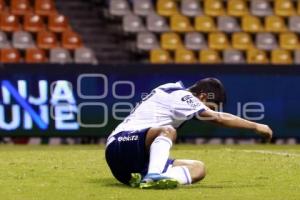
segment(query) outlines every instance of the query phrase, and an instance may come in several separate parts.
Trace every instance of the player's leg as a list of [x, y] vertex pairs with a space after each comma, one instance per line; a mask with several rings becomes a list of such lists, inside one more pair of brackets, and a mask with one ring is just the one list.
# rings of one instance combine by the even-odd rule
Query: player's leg
[[147, 133], [145, 144], [150, 153], [148, 172], [148, 174], [158, 174], [162, 173], [168, 160], [170, 152], [171, 146], [172, 148], [173, 143], [176, 139], [177, 135], [176, 130], [171, 126], [162, 126], [164, 127], [150, 128]]
[[149, 164], [148, 171], [147, 175], [143, 178], [141, 186], [143, 188], [172, 188], [177, 186], [178, 182], [172, 178], [161, 175], [169, 164], [168, 165], [168, 160], [170, 152], [171, 146], [172, 148], [173, 143], [176, 139], [177, 134], [175, 129], [171, 126], [162, 126], [164, 127], [150, 128], [147, 133], [145, 143], [146, 147], [149, 151], [150, 156], [149, 157]]
[[203, 162], [195, 160], [175, 160], [173, 163], [172, 167], [171, 167], [162, 175], [173, 178], [179, 181], [180, 184], [190, 184], [195, 183], [201, 180], [205, 177], [206, 173], [205, 166]]

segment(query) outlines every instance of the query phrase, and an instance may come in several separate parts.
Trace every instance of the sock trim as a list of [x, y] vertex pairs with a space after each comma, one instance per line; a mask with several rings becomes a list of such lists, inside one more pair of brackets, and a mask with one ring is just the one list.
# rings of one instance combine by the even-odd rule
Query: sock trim
[[172, 159], [168, 159], [166, 163], [162, 172], [163, 173], [164, 173], [168, 170], [169, 166], [171, 166], [173, 164], [174, 160]]
[[191, 184], [192, 180], [191, 182], [191, 178], [188, 171], [186, 170], [188, 170], [184, 165], [182, 168], [184, 172], [184, 174], [187, 180], [187, 184]]

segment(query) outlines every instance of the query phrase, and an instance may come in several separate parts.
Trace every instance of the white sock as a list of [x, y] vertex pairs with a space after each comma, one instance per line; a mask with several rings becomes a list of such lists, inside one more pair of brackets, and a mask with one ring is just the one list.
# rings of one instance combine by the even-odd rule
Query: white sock
[[162, 172], [169, 157], [169, 152], [172, 145], [172, 140], [164, 136], [158, 136], [153, 142], [150, 147], [150, 160], [149, 164], [148, 173], [162, 173]]
[[166, 176], [172, 178], [173, 178], [179, 182], [181, 184], [190, 184], [192, 183], [192, 179], [189, 171], [187, 167], [185, 166], [175, 166], [177, 167], [172, 167], [167, 170], [168, 171], [164, 173], [161, 175]]

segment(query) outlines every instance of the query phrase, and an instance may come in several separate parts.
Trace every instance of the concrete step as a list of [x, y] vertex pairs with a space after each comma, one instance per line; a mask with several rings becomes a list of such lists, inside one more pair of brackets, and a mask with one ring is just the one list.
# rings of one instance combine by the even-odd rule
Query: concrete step
[[57, 7], [60, 13], [62, 13], [68, 17], [72, 26], [72, 28], [80, 34], [84, 42], [84, 45], [94, 50], [96, 56], [100, 63], [113, 63], [128, 62], [133, 61], [134, 57], [131, 52], [128, 48], [127, 41], [123, 36], [122, 25], [121, 21], [109, 21], [108, 19], [104, 18], [100, 11], [105, 8], [97, 7], [102, 5], [98, 4], [91, 3], [94, 1], [78, 0], [62, 0], [57, 2]]

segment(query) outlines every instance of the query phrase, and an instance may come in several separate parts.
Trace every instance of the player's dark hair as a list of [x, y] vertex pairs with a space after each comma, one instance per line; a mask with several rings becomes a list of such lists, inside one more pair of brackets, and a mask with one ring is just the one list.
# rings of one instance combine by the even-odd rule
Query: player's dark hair
[[189, 88], [189, 91], [193, 93], [196, 96], [201, 95], [199, 94], [203, 93], [207, 94], [207, 102], [216, 103], [214, 104], [220, 105], [221, 103], [225, 104], [226, 102], [226, 95], [224, 87], [220, 80], [219, 80], [215, 78], [206, 78], [198, 81], [193, 85]]

